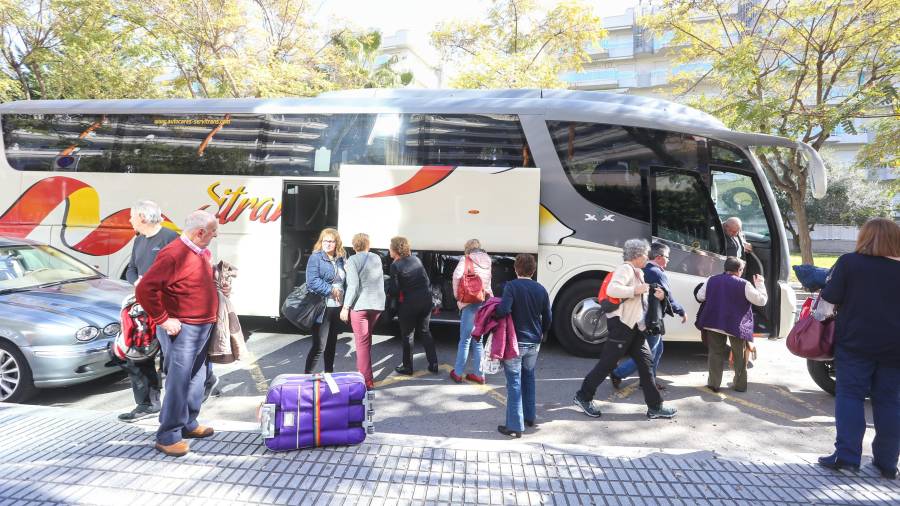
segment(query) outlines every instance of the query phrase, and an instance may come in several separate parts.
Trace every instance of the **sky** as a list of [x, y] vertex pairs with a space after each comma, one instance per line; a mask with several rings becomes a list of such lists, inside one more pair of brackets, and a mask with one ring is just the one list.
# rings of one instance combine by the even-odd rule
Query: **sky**
[[[433, 30], [437, 24], [454, 19], [468, 19], [475, 18], [486, 11], [490, 4], [487, 0], [448, 0], [444, 1], [428, 0], [312, 0], [315, 20], [321, 24], [327, 24], [329, 20], [338, 18], [347, 20], [361, 28], [376, 28], [385, 36], [404, 29], [427, 33]], [[627, 8], [636, 5], [638, 0], [582, 0], [594, 7], [595, 12], [602, 17], [623, 14]], [[558, 0], [536, 0], [540, 4], [549, 6], [556, 4]]]

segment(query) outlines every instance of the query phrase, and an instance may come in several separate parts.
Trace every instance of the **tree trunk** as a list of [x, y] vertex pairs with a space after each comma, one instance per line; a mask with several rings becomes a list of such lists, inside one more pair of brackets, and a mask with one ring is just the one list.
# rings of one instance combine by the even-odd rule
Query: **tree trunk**
[[802, 194], [796, 195], [792, 191], [789, 195], [793, 212], [797, 222], [796, 229], [799, 239], [799, 245], [801, 256], [802, 264], [813, 264], [813, 260], [812, 245], [806, 210], [804, 203], [804, 199]]

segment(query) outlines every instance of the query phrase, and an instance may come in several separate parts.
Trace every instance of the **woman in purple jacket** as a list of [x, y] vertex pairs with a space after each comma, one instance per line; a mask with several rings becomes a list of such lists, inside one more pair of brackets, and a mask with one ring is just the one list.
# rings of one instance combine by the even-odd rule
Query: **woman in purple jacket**
[[735, 257], [726, 257], [723, 274], [710, 277], [697, 293], [697, 299], [706, 304], [698, 319], [698, 326], [707, 331], [709, 376], [706, 388], [718, 393], [722, 379], [723, 363], [727, 356], [726, 342], [730, 343], [734, 359], [734, 371], [733, 390], [744, 393], [747, 389], [747, 370], [744, 356], [748, 343], [753, 340], [754, 319], [751, 305], [764, 306], [768, 300], [763, 277], [755, 274], [753, 284], [741, 277], [745, 266], [744, 261]]

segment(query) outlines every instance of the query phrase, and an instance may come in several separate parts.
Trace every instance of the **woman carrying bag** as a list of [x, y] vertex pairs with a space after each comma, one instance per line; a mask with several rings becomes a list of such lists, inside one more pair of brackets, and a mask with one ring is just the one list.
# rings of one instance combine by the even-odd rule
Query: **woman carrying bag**
[[364, 376], [366, 387], [370, 389], [374, 388], [374, 382], [371, 361], [371, 336], [378, 319], [385, 307], [384, 279], [381, 258], [376, 254], [369, 252], [369, 235], [360, 232], [352, 238], [352, 244], [355, 254], [346, 261], [346, 292], [340, 317], [342, 321], [349, 322], [353, 331], [356, 353], [357, 370]]
[[821, 299], [838, 306], [834, 333], [836, 372], [835, 418], [836, 430], [835, 453], [817, 459], [820, 465], [834, 470], [843, 469], [858, 470], [861, 462], [863, 440], [866, 428], [865, 411], [865, 397], [870, 395], [875, 432], [872, 448], [872, 464], [885, 479], [897, 479], [900, 450], [900, 312], [900, 293], [896, 284], [900, 277], [900, 225], [888, 219], [875, 217], [861, 227], [854, 252], [843, 255], [837, 260], [830, 277], [820, 295]]
[[[482, 344], [479, 339], [473, 339], [471, 335], [475, 322], [475, 316], [486, 300], [492, 296], [491, 287], [491, 258], [481, 247], [479, 239], [471, 239], [465, 243], [464, 253], [453, 273], [452, 278], [453, 291], [456, 295], [458, 308], [460, 309], [460, 335], [455, 367], [448, 375], [454, 382], [461, 383], [465, 374], [465, 379], [481, 384], [485, 384], [485, 378], [481, 369], [481, 360], [483, 352]], [[473, 356], [472, 373], [464, 374], [468, 360], [470, 348]]]
[[345, 275], [343, 245], [337, 230], [327, 227], [321, 233], [313, 249], [313, 253], [308, 259], [306, 273], [306, 285], [308, 290], [326, 298], [324, 314], [318, 318], [312, 328], [311, 345], [305, 364], [305, 374], [313, 373], [324, 347], [324, 372], [333, 372], [339, 316], [343, 300]]

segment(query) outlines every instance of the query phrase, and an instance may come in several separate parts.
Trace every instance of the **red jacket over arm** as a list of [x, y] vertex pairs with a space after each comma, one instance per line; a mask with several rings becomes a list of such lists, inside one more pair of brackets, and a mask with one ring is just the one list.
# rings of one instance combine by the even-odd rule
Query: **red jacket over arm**
[[155, 323], [159, 325], [171, 317], [188, 324], [201, 324], [215, 322], [217, 318], [218, 300], [211, 263], [193, 251], [182, 240], [175, 240], [161, 250], [151, 267], [144, 275], [136, 288], [136, 299]]

